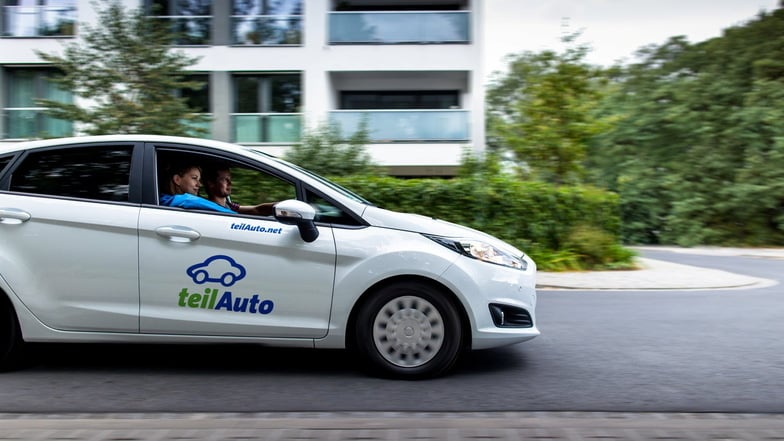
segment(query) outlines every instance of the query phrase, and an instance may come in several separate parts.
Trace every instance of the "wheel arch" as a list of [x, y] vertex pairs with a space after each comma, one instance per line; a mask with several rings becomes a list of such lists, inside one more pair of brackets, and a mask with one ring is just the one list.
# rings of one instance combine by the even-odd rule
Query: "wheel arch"
[[378, 292], [383, 288], [399, 283], [415, 282], [425, 284], [441, 292], [455, 308], [459, 315], [461, 330], [463, 332], [462, 345], [462, 350], [470, 350], [472, 343], [471, 321], [465, 307], [458, 297], [453, 291], [443, 284], [433, 279], [418, 275], [398, 275], [377, 282], [363, 292], [353, 306], [349, 315], [345, 332], [345, 346], [350, 350], [355, 350], [355, 341], [356, 323], [359, 313], [367, 302]]

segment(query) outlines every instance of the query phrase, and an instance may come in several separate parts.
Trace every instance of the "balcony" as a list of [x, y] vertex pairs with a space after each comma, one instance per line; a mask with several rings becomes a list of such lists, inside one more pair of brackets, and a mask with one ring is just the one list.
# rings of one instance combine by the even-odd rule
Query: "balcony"
[[70, 37], [75, 35], [76, 21], [76, 6], [3, 6], [3, 37]]
[[469, 12], [461, 11], [437, 12], [330, 12], [329, 17], [329, 44], [440, 44], [451, 43], [466, 44], [470, 42], [470, 17]]
[[233, 133], [233, 141], [240, 143], [295, 143], [300, 141], [302, 132], [302, 114], [256, 113], [252, 114], [244, 113], [231, 114]]
[[302, 16], [232, 16], [232, 23], [233, 36], [232, 41], [234, 45], [284, 46], [297, 46], [302, 45]]
[[469, 112], [465, 110], [366, 110], [361, 111], [349, 110], [338, 110], [330, 112], [330, 120], [340, 127], [342, 135], [347, 138], [358, 130], [362, 121], [366, 121], [371, 142], [466, 142], [470, 140], [469, 125]]

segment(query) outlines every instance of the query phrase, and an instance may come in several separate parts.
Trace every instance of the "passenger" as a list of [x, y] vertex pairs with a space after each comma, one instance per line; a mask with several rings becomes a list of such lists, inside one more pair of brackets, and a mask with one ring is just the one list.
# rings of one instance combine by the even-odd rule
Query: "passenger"
[[160, 198], [160, 203], [166, 206], [193, 209], [209, 210], [228, 213], [234, 213], [234, 211], [228, 208], [211, 201], [197, 195], [201, 186], [201, 168], [192, 164], [188, 164], [173, 169], [169, 177], [168, 188], [168, 194], [162, 194]]
[[227, 167], [219, 166], [205, 171], [204, 179], [205, 189], [209, 200], [214, 203], [222, 207], [227, 208], [242, 214], [249, 214], [263, 216], [271, 216], [274, 211], [274, 207], [275, 203], [264, 203], [252, 206], [240, 205], [231, 201], [232, 183], [231, 170]]

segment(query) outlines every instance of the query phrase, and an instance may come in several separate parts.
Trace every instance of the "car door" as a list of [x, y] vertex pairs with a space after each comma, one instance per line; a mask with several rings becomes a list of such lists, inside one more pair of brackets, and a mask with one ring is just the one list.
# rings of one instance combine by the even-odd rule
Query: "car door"
[[[303, 241], [296, 226], [281, 224], [272, 217], [249, 216], [208, 211], [165, 207], [146, 203], [142, 208], [139, 223], [140, 245], [141, 333], [214, 336], [238, 336], [284, 338], [317, 338], [326, 335], [329, 321], [335, 265], [335, 246], [331, 228], [320, 226], [318, 239], [310, 243]], [[265, 187], [277, 186], [276, 198], [295, 198], [296, 192], [295, 183], [219, 156], [214, 153], [208, 156], [195, 155], [196, 161], [204, 164], [218, 160], [232, 165], [232, 169], [249, 177], [236, 185]], [[169, 158], [188, 152], [176, 149], [155, 148], [154, 152], [156, 169], [164, 169]], [[246, 188], [245, 195], [259, 194]], [[155, 176], [166, 176], [160, 170], [156, 170]]]
[[130, 190], [131, 170], [134, 147], [133, 143], [114, 143], [106, 145], [74, 145], [30, 151], [11, 166], [0, 195], [0, 232], [0, 265], [2, 276], [22, 302], [44, 325], [57, 330], [74, 331], [138, 332], [138, 246], [137, 225], [140, 203], [131, 203]]

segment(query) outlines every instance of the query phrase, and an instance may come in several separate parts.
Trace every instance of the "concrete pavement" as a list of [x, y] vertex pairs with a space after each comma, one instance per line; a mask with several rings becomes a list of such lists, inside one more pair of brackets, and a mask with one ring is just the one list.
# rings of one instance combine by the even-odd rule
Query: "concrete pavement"
[[[589, 272], [563, 272], [553, 273], [540, 271], [537, 275], [537, 288], [541, 290], [556, 289], [597, 290], [684, 290], [707, 289], [735, 289], [756, 288], [775, 285], [776, 281], [752, 277], [719, 270], [679, 264], [647, 258], [637, 258], [640, 269], [636, 270]], [[634, 247], [640, 250], [648, 249], [700, 255], [725, 256], [750, 256], [771, 259], [784, 259], [784, 249], [776, 248], [762, 248], [754, 249], [740, 248], [706, 247], [683, 248], [675, 247]]]

